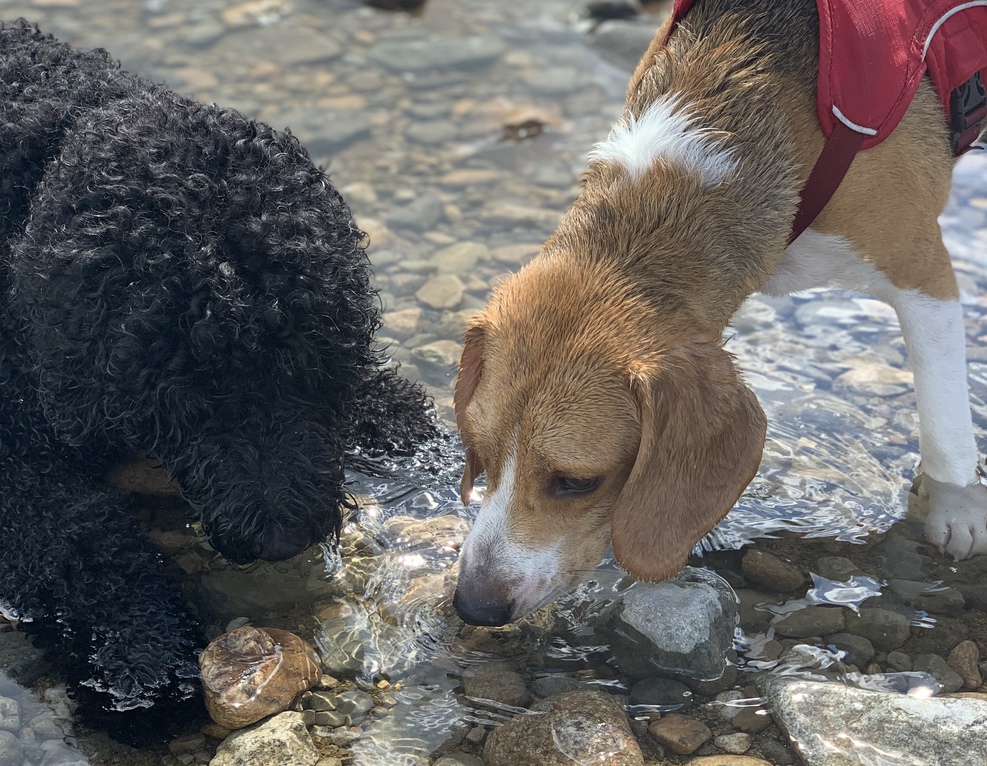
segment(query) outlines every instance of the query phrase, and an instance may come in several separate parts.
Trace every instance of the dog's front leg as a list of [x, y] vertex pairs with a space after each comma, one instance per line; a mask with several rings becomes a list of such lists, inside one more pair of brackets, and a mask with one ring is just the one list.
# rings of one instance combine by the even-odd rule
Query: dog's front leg
[[919, 420], [922, 477], [921, 492], [929, 498], [929, 512], [926, 522], [926, 537], [943, 552], [959, 559], [987, 551], [987, 489], [979, 483], [977, 470], [978, 454], [974, 437], [968, 390], [962, 308], [958, 299], [941, 300], [930, 297], [916, 290], [898, 291], [892, 302], [898, 315], [913, 370]]

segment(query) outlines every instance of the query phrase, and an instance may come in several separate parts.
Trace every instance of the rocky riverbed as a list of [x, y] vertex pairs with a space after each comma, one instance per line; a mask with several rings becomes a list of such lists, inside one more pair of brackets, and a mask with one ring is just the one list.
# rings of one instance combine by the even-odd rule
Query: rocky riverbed
[[[929, 550], [903, 513], [922, 514], [907, 488], [917, 461], [915, 402], [897, 322], [889, 308], [865, 296], [829, 292], [749, 300], [735, 318], [730, 345], [770, 417], [768, 442], [759, 476], [678, 579], [658, 585], [633, 584], [608, 561], [573, 595], [514, 626], [492, 631], [463, 626], [449, 608], [458, 550], [477, 508], [458, 505], [456, 442], [402, 466], [394, 481], [352, 477], [362, 505], [345, 530], [341, 550], [313, 550], [288, 562], [231, 567], [185, 521], [180, 501], [144, 482], [129, 486], [144, 495], [142, 519], [174, 568], [211, 638], [245, 625], [293, 630], [317, 647], [322, 674], [286, 711], [235, 733], [203, 718], [164, 743], [126, 747], [75, 720], [71, 698], [17, 626], [0, 619], [0, 766], [249, 764], [478, 766], [482, 764], [698, 764], [702, 766], [983, 763], [987, 698], [981, 654], [987, 651], [987, 562], [946, 562]], [[381, 340], [405, 374], [427, 382], [441, 416], [451, 423], [451, 385], [466, 323], [498, 281], [532, 257], [574, 196], [586, 153], [618, 115], [629, 70], [659, 23], [661, 4], [642, 9], [630, 2], [429, 0], [412, 15], [347, 0], [0, 0], [0, 19], [27, 16], [75, 45], [109, 48], [126, 66], [198, 99], [229, 105], [297, 134], [329, 171], [367, 232], [386, 317]], [[958, 165], [953, 200], [942, 221], [966, 305], [975, 419], [982, 445], [987, 417], [987, 263], [982, 254], [987, 238], [987, 160], [972, 155]]]

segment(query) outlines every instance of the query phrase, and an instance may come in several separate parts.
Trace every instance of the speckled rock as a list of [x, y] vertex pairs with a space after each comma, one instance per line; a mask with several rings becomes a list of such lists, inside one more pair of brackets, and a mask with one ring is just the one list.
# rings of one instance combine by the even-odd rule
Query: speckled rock
[[570, 691], [574, 691], [579, 687], [579, 683], [571, 676], [560, 674], [553, 674], [546, 676], [538, 677], [531, 682], [530, 687], [532, 692], [542, 697], [548, 697]]
[[0, 730], [8, 731], [16, 733], [21, 728], [20, 708], [19, 703], [15, 699], [4, 697], [0, 697]]
[[618, 700], [610, 695], [600, 692], [579, 690], [551, 697], [536, 703], [530, 710], [541, 715], [522, 714], [493, 730], [488, 737], [482, 754], [485, 766], [570, 766], [574, 763], [605, 763], [609, 766], [644, 766], [643, 755], [630, 727], [627, 716]]
[[764, 683], [764, 692], [769, 699], [775, 719], [806, 762], [816, 766], [843, 766], [864, 763], [859, 757], [863, 742], [872, 753], [907, 753], [909, 762], [925, 764], [964, 764], [987, 763], [987, 739], [983, 735], [987, 722], [987, 703], [974, 699], [930, 698], [924, 699], [898, 694], [863, 690], [843, 684], [775, 678]]
[[752, 743], [752, 739], [751, 735], [745, 732], [736, 732], [736, 733], [721, 735], [714, 738], [714, 745], [724, 751], [731, 754], [738, 755], [745, 753], [750, 749]]
[[754, 548], [750, 548], [745, 553], [741, 563], [743, 574], [751, 581], [771, 590], [782, 592], [793, 592], [801, 588], [804, 582], [804, 578], [800, 570], [791, 564], [783, 561], [771, 553]]
[[650, 725], [649, 731], [656, 740], [676, 753], [683, 755], [687, 755], [696, 751], [699, 747], [712, 738], [712, 731], [700, 720], [682, 714], [668, 714]]
[[314, 766], [320, 759], [300, 713], [294, 712], [284, 712], [256, 726], [234, 733], [220, 745], [215, 756], [210, 762], [210, 766], [304, 766]]
[[739, 755], [731, 755], [717, 755], [700, 757], [689, 761], [689, 766], [773, 766], [770, 762], [761, 759]]

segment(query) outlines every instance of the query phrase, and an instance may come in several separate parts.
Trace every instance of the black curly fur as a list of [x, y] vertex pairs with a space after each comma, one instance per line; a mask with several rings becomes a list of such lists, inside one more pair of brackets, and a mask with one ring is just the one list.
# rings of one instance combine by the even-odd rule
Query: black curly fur
[[171, 469], [217, 550], [233, 562], [286, 558], [338, 532], [347, 498], [342, 481], [348, 453], [409, 451], [434, 430], [422, 391], [382, 367], [370, 344], [381, 320], [362, 240], [344, 201], [294, 138], [228, 110], [196, 103], [120, 70], [104, 51], [80, 53], [22, 21], [0, 28], [0, 528], [0, 601], [27, 619], [75, 683], [118, 710], [190, 695], [198, 633], [153, 547], [142, 535], [119, 497], [101, 488], [98, 477], [123, 455], [143, 450]]

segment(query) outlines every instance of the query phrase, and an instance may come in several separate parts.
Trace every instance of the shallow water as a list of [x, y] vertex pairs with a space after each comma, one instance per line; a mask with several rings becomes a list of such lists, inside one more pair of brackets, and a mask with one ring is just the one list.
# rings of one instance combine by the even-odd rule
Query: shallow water
[[[146, 0], [0, 0], [0, 19], [26, 16], [79, 47], [106, 47], [128, 67], [202, 101], [230, 105], [279, 127], [290, 126], [331, 174], [366, 231], [387, 316], [381, 339], [407, 374], [427, 383], [441, 416], [451, 423], [451, 384], [464, 325], [499, 279], [532, 256], [574, 196], [586, 153], [619, 114], [628, 70], [593, 48], [573, 2], [495, 3], [476, 0], [429, 0], [422, 16], [386, 13], [341, 0]], [[234, 570], [214, 557], [184, 529], [180, 508], [157, 512], [158, 543], [188, 574], [188, 592], [215, 635], [233, 619], [290, 628], [315, 641], [332, 671], [368, 690], [386, 678], [389, 697], [351, 745], [357, 764], [393, 766], [459, 747], [468, 730], [508, 721], [520, 708], [464, 696], [460, 679], [467, 669], [507, 660], [532, 679], [566, 675], [587, 686], [625, 693], [629, 682], [608, 664], [610, 647], [594, 629], [616, 595], [632, 587], [609, 560], [578, 592], [520, 624], [496, 632], [465, 628], [452, 615], [449, 601], [458, 547], [477, 505], [464, 510], [458, 500], [457, 452], [453, 446], [433, 464], [390, 481], [353, 477], [366, 502], [345, 532], [342, 551], [313, 551], [292, 561]], [[768, 441], [758, 476], [728, 518], [703, 542], [704, 561], [738, 588], [745, 584], [732, 550], [755, 539], [787, 532], [774, 548], [809, 572], [822, 554], [852, 558], [864, 574], [837, 581], [815, 575], [807, 596], [772, 605], [774, 619], [806, 606], [835, 603], [853, 609], [877, 592], [899, 605], [928, 637], [963, 624], [968, 637], [985, 640], [974, 601], [945, 616], [916, 609], [884, 584], [893, 577], [929, 584], [933, 590], [981, 582], [982, 564], [949, 566], [913, 544], [914, 530], [899, 525], [882, 537], [904, 514], [917, 461], [917, 416], [897, 320], [889, 308], [867, 297], [828, 291], [750, 300], [737, 315], [730, 344], [769, 417]], [[982, 194], [987, 158], [973, 153], [957, 165], [952, 200], [941, 221], [957, 270], [967, 314], [972, 401], [981, 446], [987, 421], [987, 300], [987, 196]], [[802, 662], [763, 656], [770, 632], [747, 625], [738, 634], [741, 686], [759, 672], [826, 675], [839, 658], [824, 647], [805, 647]], [[110, 756], [95, 739], [85, 746], [92, 762], [173, 763], [160, 749]], [[922, 674], [859, 678], [839, 666], [844, 681], [908, 690], [926, 681]], [[455, 68], [429, 68], [429, 56], [458, 58]], [[721, 704], [759, 705], [756, 696]], [[636, 706], [635, 717], [662, 707]]]

